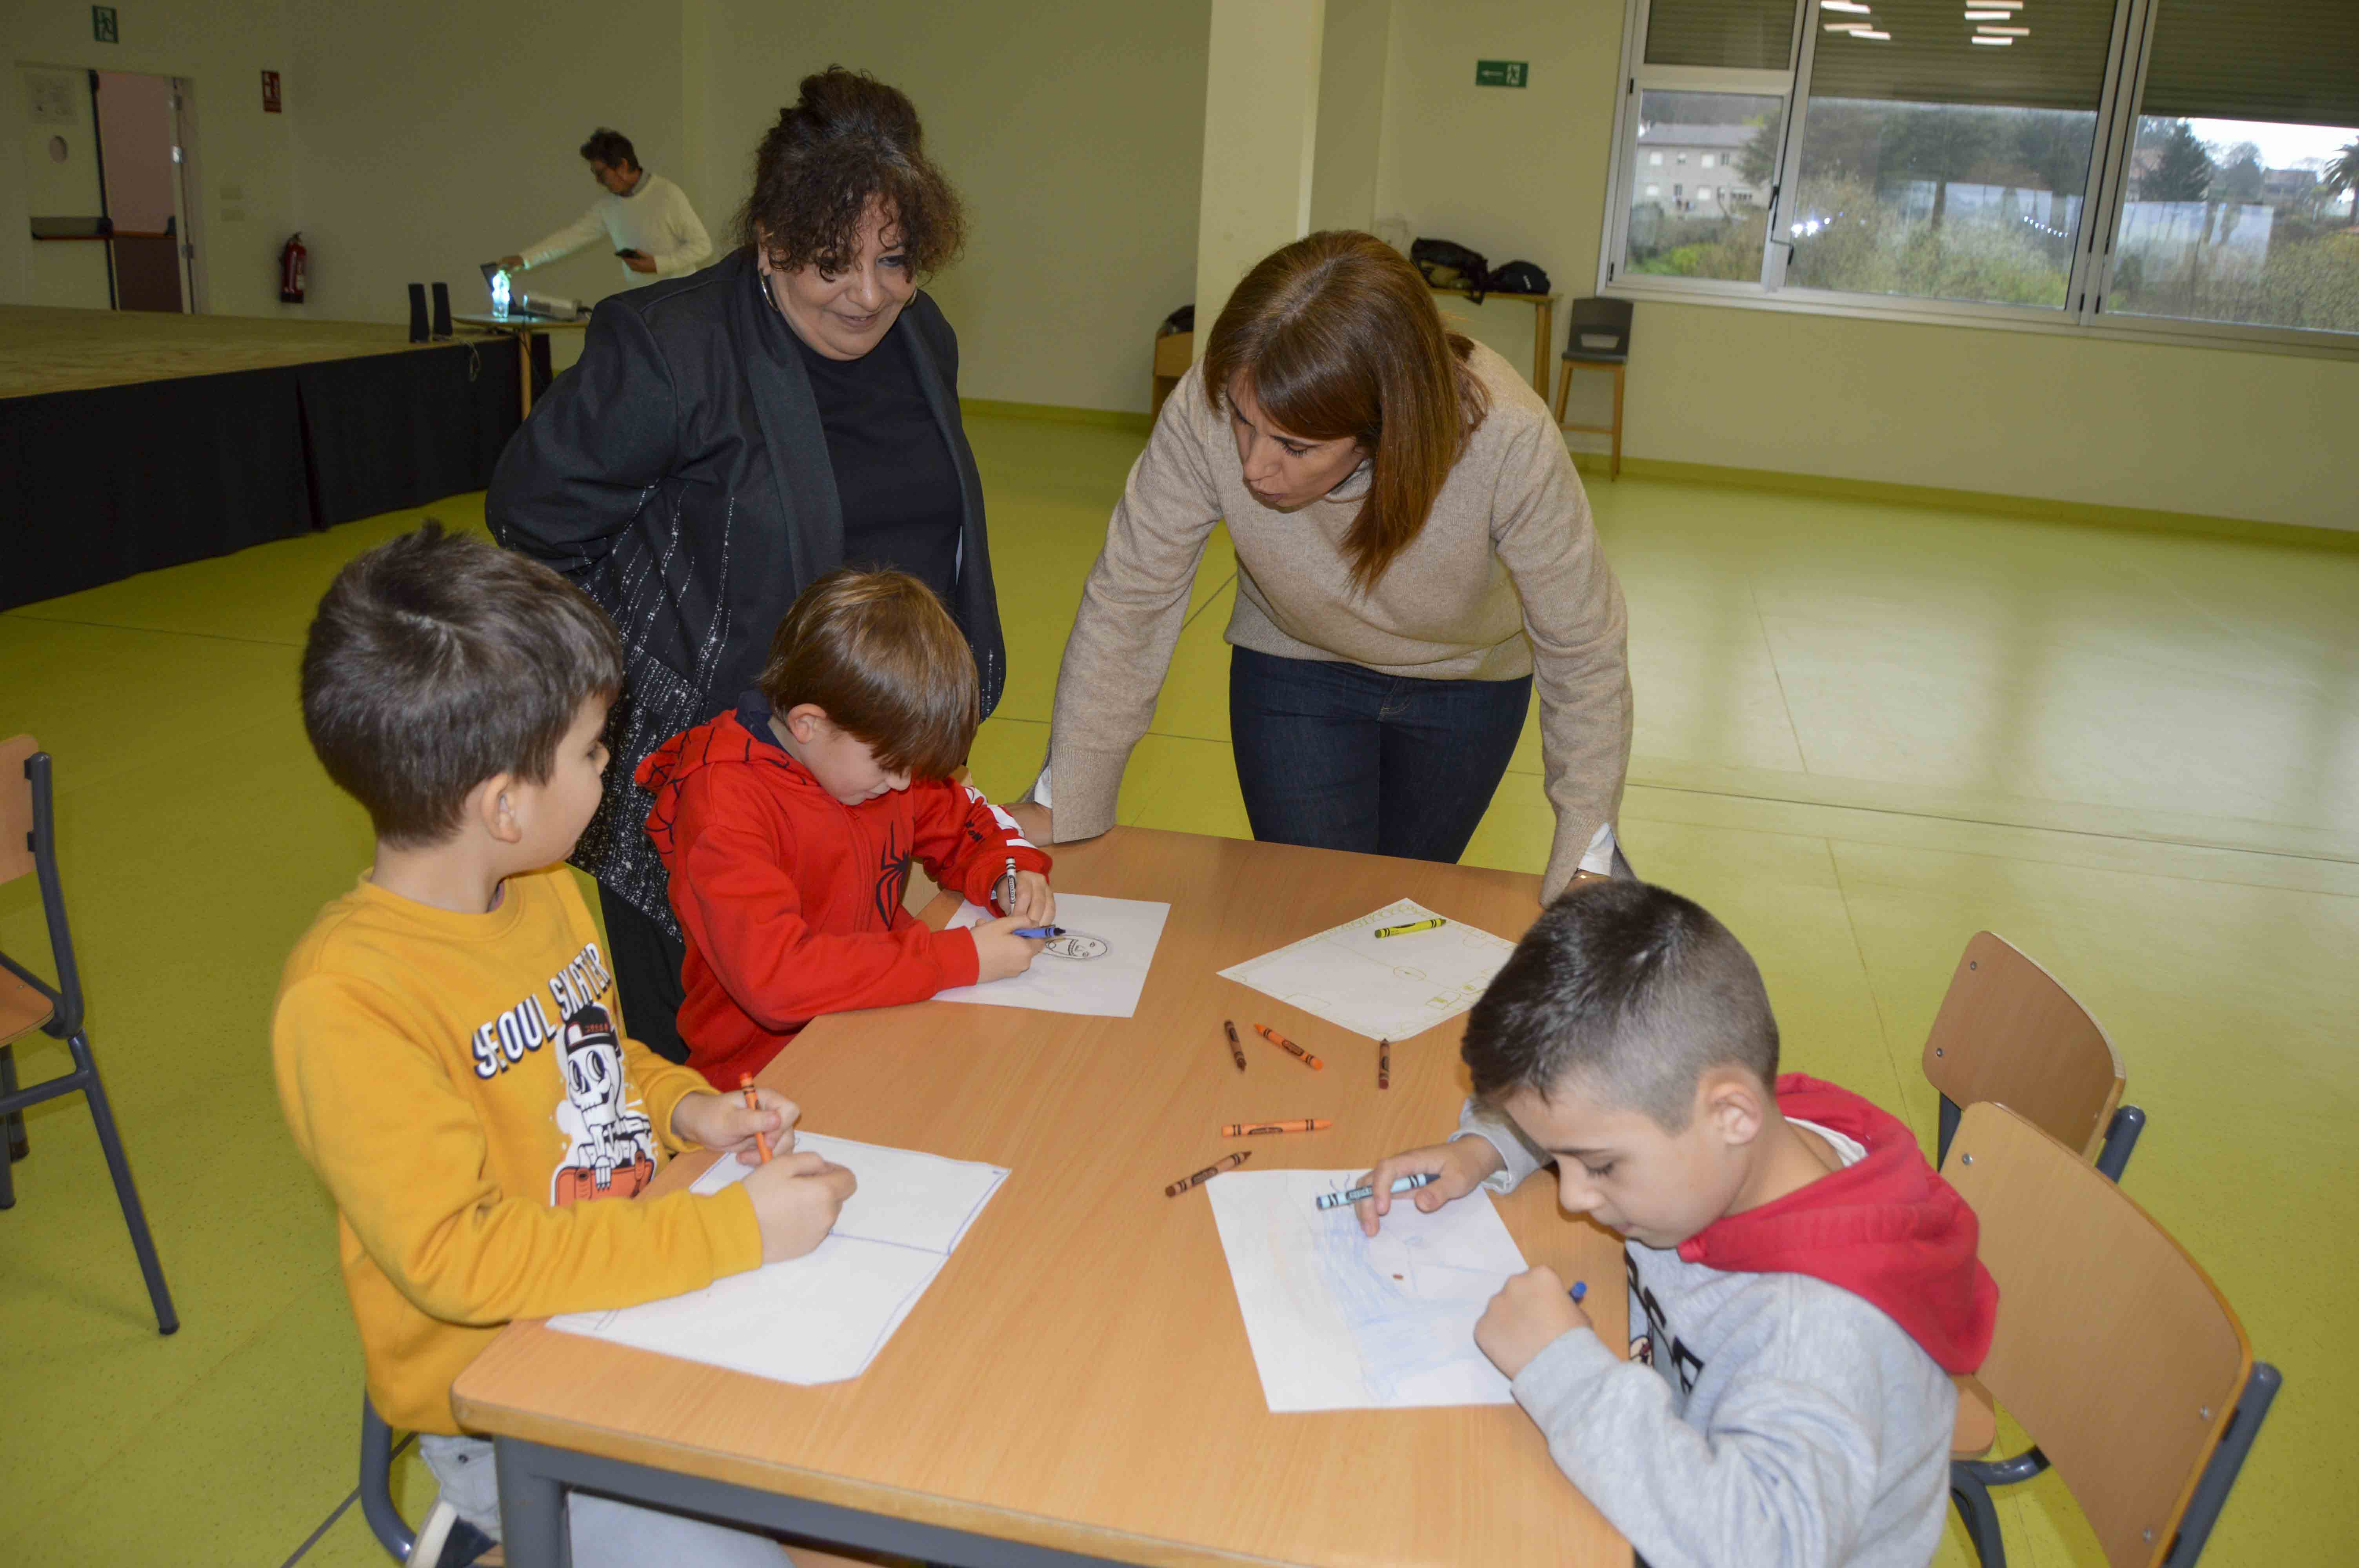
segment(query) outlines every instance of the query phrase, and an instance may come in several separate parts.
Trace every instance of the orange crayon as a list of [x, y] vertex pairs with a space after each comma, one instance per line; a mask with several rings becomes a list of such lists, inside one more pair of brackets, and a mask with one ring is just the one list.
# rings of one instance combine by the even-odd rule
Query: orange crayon
[[1241, 1152], [1226, 1157], [1182, 1180], [1167, 1187], [1167, 1196], [1174, 1197], [1225, 1171], [1236, 1168], [1251, 1158], [1251, 1152]]
[[1255, 1123], [1228, 1123], [1222, 1129], [1223, 1136], [1232, 1138], [1247, 1137], [1256, 1135], [1322, 1130], [1333, 1126], [1331, 1119], [1299, 1119], [1287, 1120]]
[[1257, 1023], [1253, 1026], [1265, 1039], [1297, 1057], [1312, 1068], [1323, 1070], [1323, 1062], [1291, 1041], [1265, 1025]]
[[[758, 1110], [759, 1107], [754, 1079], [751, 1074], [743, 1074], [741, 1077], [741, 1086], [748, 1109]], [[761, 1162], [766, 1163], [774, 1157], [766, 1133], [756, 1130], [756, 1141]]]

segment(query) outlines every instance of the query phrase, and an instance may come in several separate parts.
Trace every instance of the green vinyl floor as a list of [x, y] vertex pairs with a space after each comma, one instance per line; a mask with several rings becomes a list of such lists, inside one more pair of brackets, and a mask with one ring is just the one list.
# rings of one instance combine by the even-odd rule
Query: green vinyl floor
[[[2359, 1530], [2359, 1463], [2333, 1412], [2359, 1405], [2352, 1129], [2359, 1120], [2359, 554], [1630, 480], [1589, 480], [1601, 529], [1629, 600], [1637, 738], [1621, 837], [1641, 871], [1714, 908], [1760, 957], [1796, 1068], [1851, 1084], [1931, 1136], [1935, 1105], [1917, 1057], [1954, 961], [1973, 931], [1994, 928], [2045, 963], [2110, 1028], [2151, 1122], [2124, 1184], [2211, 1271], [2287, 1386], [2204, 1561], [2227, 1565], [2348, 1563]], [[309, 756], [294, 699], [298, 647], [312, 605], [341, 561], [416, 522], [404, 513], [0, 614], [0, 737], [30, 730], [57, 758], [63, 871], [91, 995], [93, 1036], [186, 1326], [158, 1339], [82, 1102], [38, 1108], [14, 1210], [0, 1216], [0, 1564], [328, 1564], [383, 1562], [353, 1508], [359, 1358], [333, 1267], [331, 1211], [280, 1123], [269, 1071], [266, 1015], [288, 945], [368, 858], [366, 824]], [[977, 740], [974, 773], [995, 795], [1017, 790], [1042, 756], [1061, 639], [1139, 437], [1097, 427], [976, 419], [1012, 666], [1006, 700]], [[1122, 794], [1124, 822], [1236, 836], [1245, 831], [1226, 740], [1224, 622], [1235, 589], [1226, 543], [1215, 541], [1158, 714]], [[2052, 1475], [2003, 1503], [2012, 1561], [2027, 1568], [2099, 1568], [2095, 1549]], [[1550, 829], [1530, 735], [1468, 854], [1473, 862], [1536, 871]], [[38, 905], [29, 877], [0, 888], [0, 948], [41, 959]], [[63, 1050], [38, 1035], [17, 1052], [28, 1080], [63, 1069]], [[425, 510], [479, 527], [479, 495]], [[1939, 1562], [1970, 1560], [1953, 1524]]]

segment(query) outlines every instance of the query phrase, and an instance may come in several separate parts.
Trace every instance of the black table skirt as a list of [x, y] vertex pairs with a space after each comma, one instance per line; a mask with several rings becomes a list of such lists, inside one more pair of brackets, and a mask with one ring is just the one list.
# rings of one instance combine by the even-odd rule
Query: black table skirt
[[516, 342], [506, 337], [457, 341], [445, 347], [0, 400], [0, 610], [486, 487], [500, 450], [519, 424]]

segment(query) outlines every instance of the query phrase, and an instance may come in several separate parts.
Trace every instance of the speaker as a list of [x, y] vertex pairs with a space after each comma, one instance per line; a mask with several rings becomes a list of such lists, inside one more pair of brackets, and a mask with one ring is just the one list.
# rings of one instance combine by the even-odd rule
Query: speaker
[[409, 341], [414, 343], [429, 341], [429, 329], [425, 285], [413, 283], [408, 286], [409, 307]]
[[454, 336], [448, 284], [439, 281], [431, 284], [432, 304], [432, 336], [436, 341], [448, 340]]

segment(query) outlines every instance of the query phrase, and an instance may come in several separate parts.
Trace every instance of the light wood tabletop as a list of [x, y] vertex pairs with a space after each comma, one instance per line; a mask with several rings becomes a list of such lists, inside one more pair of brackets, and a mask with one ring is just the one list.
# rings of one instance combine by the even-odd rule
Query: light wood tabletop
[[[1626, 1568], [1629, 1549], [1554, 1466], [1533, 1423], [1515, 1406], [1271, 1415], [1266, 1404], [1205, 1193], [1167, 1198], [1163, 1187], [1238, 1148], [1253, 1149], [1252, 1169], [1364, 1169], [1383, 1154], [1448, 1135], [1465, 1089], [1460, 1017], [1392, 1046], [1390, 1089], [1376, 1088], [1376, 1044], [1217, 976], [1217, 970], [1405, 897], [1506, 937], [1517, 938], [1538, 913], [1535, 876], [1123, 827], [1056, 852], [1059, 891], [1169, 902], [1171, 911], [1136, 1017], [1127, 1021], [941, 1002], [826, 1017], [805, 1031], [760, 1077], [800, 1104], [805, 1129], [1006, 1166], [1012, 1173], [887, 1347], [860, 1379], [815, 1388], [787, 1385], [517, 1323], [457, 1380], [453, 1404], [470, 1428], [505, 1437], [1034, 1546], [1138, 1563], [1428, 1564]], [[1592, 1282], [1586, 1306], [1609, 1346], [1627, 1341], [1619, 1239], [1560, 1213], [1543, 1177], [1498, 1206], [1527, 1260]], [[1332, 1130], [1232, 1141], [1218, 1136], [1223, 1122], [1332, 1117]], [[1326, 1060], [1314, 1072], [1252, 1035], [1253, 1022], [1281, 1029]], [[690, 1182], [713, 1155], [676, 1160], [657, 1180], [658, 1193]], [[1240, 1075], [1222, 1036], [1222, 1019], [1238, 1022], [1249, 1067]], [[927, 913], [938, 925], [956, 904], [945, 894]]]

